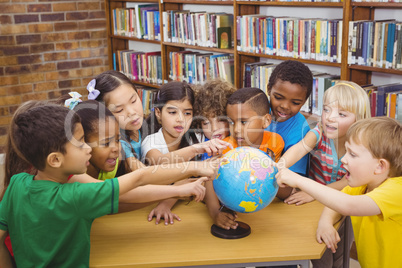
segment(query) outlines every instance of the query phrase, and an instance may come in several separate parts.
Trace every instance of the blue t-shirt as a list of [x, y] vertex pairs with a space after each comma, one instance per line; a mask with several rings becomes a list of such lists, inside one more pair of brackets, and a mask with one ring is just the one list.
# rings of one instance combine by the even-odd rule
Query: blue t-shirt
[[[141, 159], [141, 143], [142, 141], [141, 134], [139, 131], [139, 137], [138, 142], [135, 141], [130, 138], [125, 136], [127, 140], [129, 140], [130, 143], [129, 143], [125, 140], [121, 139], [120, 141], [122, 149], [124, 153], [124, 158], [122, 159], [126, 159], [132, 157], [136, 157], [137, 159]], [[136, 156], [132, 150], [133, 148], [134, 150], [137, 155]], [[124, 135], [124, 133], [121, 134]]]
[[[310, 129], [306, 119], [299, 111], [296, 115], [283, 122], [272, 121], [271, 123], [265, 130], [273, 132], [279, 134], [284, 139], [285, 145], [283, 152], [284, 153], [291, 147], [297, 143], [304, 138], [304, 137]], [[297, 173], [305, 175], [307, 174], [308, 154], [307, 154], [293, 165], [289, 169]]]

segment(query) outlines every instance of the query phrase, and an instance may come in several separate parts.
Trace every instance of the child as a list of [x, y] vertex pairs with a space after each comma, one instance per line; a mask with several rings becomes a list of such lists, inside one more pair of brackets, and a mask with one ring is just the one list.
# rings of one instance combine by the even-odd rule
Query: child
[[[324, 105], [321, 120], [313, 130], [309, 131], [302, 141], [291, 147], [283, 156], [280, 162], [287, 167], [291, 166], [302, 157], [312, 151], [310, 166], [309, 177], [321, 183], [339, 190], [343, 188], [346, 184], [346, 180], [341, 180], [346, 173], [340, 160], [346, 151], [345, 146], [346, 132], [351, 125], [358, 120], [370, 117], [370, 107], [368, 97], [366, 93], [360, 86], [355, 83], [346, 81], [340, 81], [325, 92], [323, 101]], [[300, 190], [299, 192], [294, 193], [285, 200], [286, 203], [299, 205], [315, 200]]]
[[[196, 116], [194, 120], [198, 129], [201, 129], [206, 141], [216, 138], [223, 140], [229, 135], [229, 126], [226, 114], [226, 104], [229, 96], [236, 91], [236, 88], [229, 82], [220, 79], [208, 80], [204, 85], [200, 86], [195, 89], [195, 95], [194, 112]], [[205, 153], [201, 158], [201, 160], [205, 160], [210, 157]]]
[[[309, 68], [299, 61], [287, 60], [277, 65], [270, 76], [267, 90], [270, 101], [270, 112], [272, 116], [272, 122], [265, 130], [279, 134], [285, 141], [284, 153], [292, 146], [300, 141], [310, 129], [305, 117], [299, 112], [301, 108], [311, 94], [313, 81], [313, 77]], [[308, 155], [307, 154], [289, 168], [293, 171], [303, 175], [307, 174]]]
[[[219, 155], [229, 144], [218, 139], [214, 139], [207, 142], [199, 143], [193, 131], [189, 131], [193, 116], [194, 93], [192, 89], [187, 83], [181, 82], [170, 82], [160, 87], [154, 105], [154, 111], [147, 120], [147, 124], [150, 128], [150, 133], [155, 133], [146, 137], [142, 143], [141, 147], [143, 160], [149, 164], [177, 163], [190, 160], [200, 154], [207, 153], [210, 155]], [[170, 199], [162, 202], [149, 214], [149, 221], [156, 215], [156, 224], [158, 224], [161, 216], [165, 219], [165, 224], [172, 224], [175, 217], [178, 221], [180, 218], [176, 215], [170, 212], [177, 199]]]
[[8, 267], [12, 266], [12, 260], [4, 244], [5, 237], [9, 231], [14, 250], [15, 261], [18, 267], [41, 267], [45, 266], [56, 267], [77, 267], [89, 265], [89, 251], [90, 247], [89, 236], [92, 222], [95, 218], [108, 214], [117, 212], [119, 195], [123, 194], [133, 188], [148, 183], [170, 183], [186, 176], [199, 175], [215, 176], [215, 169], [210, 165], [201, 170], [194, 162], [187, 166], [164, 168], [145, 168], [120, 177], [108, 180], [103, 183], [67, 184], [68, 177], [73, 174], [80, 174], [86, 172], [89, 162], [91, 149], [84, 141], [84, 134], [80, 119], [76, 113], [58, 105], [44, 105], [27, 109], [22, 104], [21, 111], [16, 111], [11, 123], [9, 137], [16, 155], [34, 167], [37, 171], [36, 176], [25, 173], [16, 174], [11, 170], [9, 174], [14, 176], [5, 178], [8, 186], [0, 204], [0, 267]]
[[[100, 102], [89, 100], [90, 101], [79, 102], [74, 109], [81, 119], [81, 123], [84, 130], [85, 142], [91, 146], [92, 150], [88, 168], [86, 173], [91, 176], [90, 180], [83, 175], [78, 175], [71, 178], [71, 182], [96, 182], [93, 178], [100, 180], [111, 179], [125, 174], [131, 170], [124, 165], [124, 161], [119, 160], [119, 124], [111, 112]], [[177, 186], [147, 185], [136, 188], [119, 197], [120, 207], [119, 212], [140, 208], [142, 204], [148, 205], [146, 203], [174, 197], [181, 193], [186, 193], [191, 190], [193, 194], [196, 194], [200, 186], [199, 182], [194, 182], [190, 184], [184, 184]]]
[[[265, 152], [273, 158], [273, 160], [278, 161], [284, 147], [284, 142], [281, 136], [278, 134], [263, 130], [268, 127], [271, 122], [271, 117], [269, 113], [269, 102], [267, 97], [264, 92], [257, 88], [241, 88], [231, 95], [228, 100], [226, 109], [229, 120], [230, 118], [231, 132], [231, 136], [226, 138], [225, 141], [227, 141], [235, 148], [241, 146], [250, 146], [261, 150]], [[224, 153], [228, 151], [227, 148]]]
[[[263, 130], [270, 124], [271, 118], [269, 112], [269, 102], [265, 93], [257, 88], [241, 88], [235, 92], [228, 98], [226, 110], [231, 126], [231, 136], [227, 137], [225, 140], [232, 144], [233, 148], [240, 146], [250, 146], [262, 150], [271, 156], [274, 160], [278, 160], [284, 147], [284, 142], [280, 135]], [[214, 223], [219, 227], [226, 229], [236, 229], [238, 225], [236, 221], [236, 214], [221, 211], [221, 206], [211, 184], [206, 184], [207, 191], [205, 199], [210, 216], [214, 219]], [[228, 148], [224, 153], [229, 150]]]
[[117, 71], [111, 70], [100, 74], [94, 79], [89, 82], [87, 89], [89, 91], [88, 100], [96, 100], [104, 103], [118, 120], [121, 131], [121, 137], [120, 142], [124, 153], [123, 157], [131, 170], [135, 170], [145, 166], [139, 160], [141, 157], [141, 145], [142, 139], [140, 130], [143, 123], [143, 106], [134, 84], [123, 74]]
[[319, 221], [317, 231], [317, 241], [320, 243], [324, 242], [332, 252], [339, 251], [337, 244], [341, 239], [332, 225], [340, 220], [342, 214], [351, 216], [359, 262], [362, 268], [377, 267], [400, 267], [402, 260], [401, 250], [402, 230], [402, 153], [402, 125], [393, 119], [385, 117], [377, 117], [358, 121], [349, 128], [346, 137], [346, 153], [342, 160], [343, 165], [347, 171], [346, 178], [348, 185], [340, 192], [296, 174], [286, 169], [280, 169], [276, 177], [280, 186], [286, 185], [299, 188], [315, 198], [326, 206]]
[[[324, 105], [320, 123], [314, 129], [307, 133], [303, 140], [289, 149], [283, 156], [280, 161], [286, 167], [290, 166], [303, 156], [312, 151], [310, 163], [309, 177], [318, 182], [338, 190], [341, 190], [347, 183], [344, 177], [346, 171], [340, 160], [346, 152], [345, 144], [347, 131], [352, 124], [358, 120], [370, 117], [370, 108], [368, 96], [362, 88], [353, 82], [341, 81], [334, 86], [330, 88], [325, 92], [323, 101]], [[342, 251], [332, 254], [328, 251], [322, 259], [313, 261], [314, 267], [342, 267], [343, 256]], [[300, 205], [314, 200], [314, 198], [303, 191], [294, 190], [292, 194], [284, 200], [286, 203]], [[345, 235], [343, 227], [338, 230], [342, 238]], [[343, 246], [342, 242], [339, 246]]]

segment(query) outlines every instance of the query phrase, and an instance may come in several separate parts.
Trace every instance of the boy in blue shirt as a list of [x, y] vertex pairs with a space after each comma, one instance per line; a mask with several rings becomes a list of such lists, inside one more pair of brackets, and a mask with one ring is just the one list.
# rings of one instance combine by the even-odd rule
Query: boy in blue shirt
[[[279, 134], [283, 138], [285, 145], [283, 153], [287, 151], [292, 146], [300, 141], [310, 129], [306, 119], [300, 112], [301, 108], [311, 94], [313, 82], [313, 77], [311, 72], [307, 66], [302, 63], [297, 61], [288, 60], [279, 64], [273, 71], [269, 79], [267, 90], [270, 100], [270, 106], [272, 119], [271, 123], [265, 130]], [[306, 155], [292, 166], [289, 169], [302, 175], [306, 175], [308, 163], [308, 155]], [[291, 192], [290, 188], [280, 190], [277, 196], [282, 199], [287, 198]]]

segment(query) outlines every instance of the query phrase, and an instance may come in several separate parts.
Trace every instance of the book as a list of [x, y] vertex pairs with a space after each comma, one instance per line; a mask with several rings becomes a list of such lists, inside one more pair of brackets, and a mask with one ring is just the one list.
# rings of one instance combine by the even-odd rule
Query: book
[[402, 91], [402, 84], [398, 83], [392, 83], [394, 84], [379, 85], [377, 89], [376, 116], [382, 116], [386, 115], [386, 93], [398, 91]]
[[232, 27], [220, 27], [218, 28], [217, 29], [217, 41], [218, 39], [217, 46], [219, 48], [226, 49], [231, 48], [232, 38], [231, 33]]

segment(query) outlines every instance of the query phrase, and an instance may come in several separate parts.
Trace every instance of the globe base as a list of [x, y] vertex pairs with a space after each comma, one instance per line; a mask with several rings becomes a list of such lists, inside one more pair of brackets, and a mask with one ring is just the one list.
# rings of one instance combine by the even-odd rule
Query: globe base
[[251, 233], [251, 229], [249, 225], [243, 222], [238, 221], [238, 227], [235, 229], [230, 229], [228, 230], [221, 228], [214, 224], [211, 227], [211, 233], [215, 236], [219, 238], [228, 239], [237, 239], [242, 238], [247, 236]]

